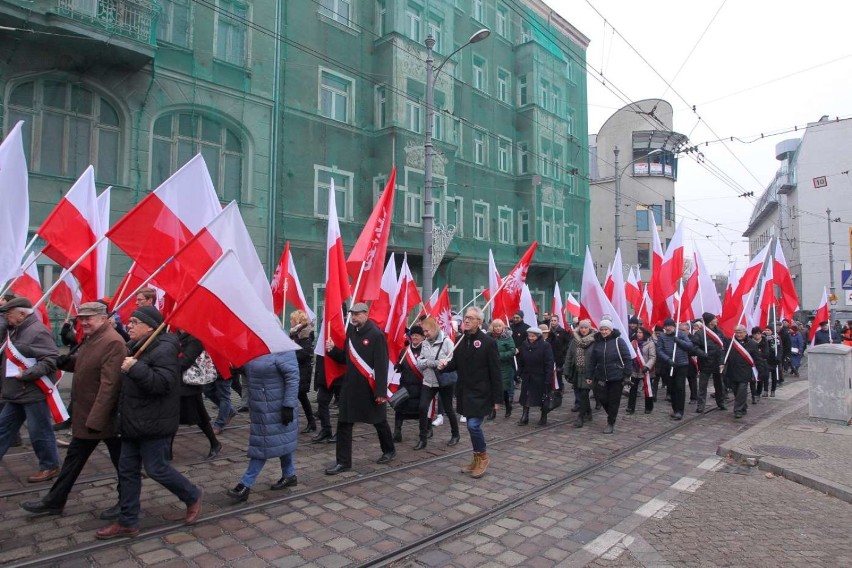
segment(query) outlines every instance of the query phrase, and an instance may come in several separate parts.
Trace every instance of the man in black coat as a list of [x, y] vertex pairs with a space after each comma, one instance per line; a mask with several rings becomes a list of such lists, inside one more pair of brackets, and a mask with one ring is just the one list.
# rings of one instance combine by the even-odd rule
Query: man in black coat
[[510, 327], [516, 348], [519, 349], [527, 338], [526, 334], [528, 329], [530, 326], [524, 320], [524, 312], [521, 310], [517, 310], [513, 316], [510, 323]]
[[550, 334], [547, 341], [551, 344], [557, 370], [557, 375], [561, 394], [563, 386], [562, 380], [563, 370], [563, 366], [571, 340], [571, 336], [569, 332], [560, 325], [559, 317], [556, 315], [552, 315], [549, 320]]
[[351, 469], [353, 424], [357, 422], [375, 425], [383, 455], [376, 462], [382, 464], [389, 463], [396, 455], [393, 438], [386, 416], [388, 369], [388, 351], [384, 333], [369, 319], [368, 308], [365, 303], [357, 303], [350, 308], [351, 324], [348, 329], [344, 349], [336, 346], [329, 339], [326, 345], [328, 355], [337, 362], [346, 365], [346, 371], [342, 379], [337, 430], [336, 463], [324, 471], [329, 475], [335, 475]]
[[[736, 325], [734, 332], [734, 337], [728, 341], [725, 347], [729, 349], [727, 359], [725, 363], [725, 375], [735, 392], [734, 417], [739, 420], [747, 411], [747, 402], [750, 382], [756, 380], [757, 361], [759, 356], [757, 343], [747, 335], [747, 331], [744, 325]], [[736, 342], [735, 346], [730, 344]]]
[[470, 473], [473, 478], [481, 478], [490, 462], [486, 452], [486, 441], [481, 427], [486, 416], [499, 407], [503, 394], [502, 379], [499, 364], [499, 356], [496, 341], [481, 330], [484, 317], [482, 310], [477, 307], [471, 307], [466, 310], [463, 322], [464, 334], [451, 359], [439, 362], [438, 368], [457, 372], [458, 376], [455, 393], [458, 413], [468, 418], [466, 423], [473, 447], [473, 458], [471, 463], [463, 466], [462, 471]]
[[723, 356], [724, 336], [711, 325], [717, 322], [716, 316], [706, 311], [702, 316], [703, 325], [696, 323], [695, 333], [690, 337], [693, 344], [700, 350], [706, 353], [707, 357], [698, 359], [699, 368], [697, 402], [696, 407], [696, 413], [704, 413], [707, 395], [707, 387], [712, 377], [715, 391], [714, 395], [717, 406], [720, 410], [726, 410], [725, 401], [725, 391], [719, 371]]

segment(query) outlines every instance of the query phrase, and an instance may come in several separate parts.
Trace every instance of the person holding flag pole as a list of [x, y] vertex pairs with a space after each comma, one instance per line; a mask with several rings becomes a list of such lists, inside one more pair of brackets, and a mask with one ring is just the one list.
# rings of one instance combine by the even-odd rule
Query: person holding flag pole
[[756, 361], [759, 356], [758, 346], [752, 338], [748, 337], [746, 327], [740, 323], [735, 327], [733, 338], [729, 342], [728, 353], [725, 360], [725, 374], [729, 382], [735, 389], [734, 418], [739, 420], [747, 413], [749, 384], [757, 379], [757, 370]]
[[[668, 388], [672, 406], [671, 419], [680, 421], [683, 417], [685, 402], [685, 384], [687, 376], [689, 361], [689, 355], [696, 350], [686, 334], [678, 329], [678, 322], [668, 317], [663, 323], [664, 333], [660, 334], [657, 345], [657, 358], [666, 365], [663, 376], [669, 375], [669, 383]], [[676, 316], [680, 318], [680, 309]]]

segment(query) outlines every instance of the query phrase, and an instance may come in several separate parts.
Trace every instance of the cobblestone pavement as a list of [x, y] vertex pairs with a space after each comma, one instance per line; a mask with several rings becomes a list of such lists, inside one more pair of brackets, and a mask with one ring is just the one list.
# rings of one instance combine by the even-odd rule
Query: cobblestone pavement
[[[483, 480], [472, 480], [457, 468], [471, 457], [464, 430], [460, 447], [447, 449], [448, 425], [440, 426], [425, 451], [413, 452], [417, 424], [407, 421], [397, 459], [388, 467], [374, 464], [380, 450], [372, 428], [357, 427], [353, 471], [334, 478], [321, 473], [333, 460], [334, 446], [308, 444], [308, 435], [301, 435], [297, 459], [299, 485], [291, 493], [270, 491], [267, 484], [279, 478], [271, 463], [264, 471], [247, 504], [234, 505], [223, 492], [235, 484], [245, 467], [246, 416], [239, 416], [221, 438], [225, 446], [222, 457], [212, 462], [199, 462], [206, 453], [206, 441], [197, 429], [182, 430], [175, 443], [175, 465], [206, 490], [203, 520], [192, 529], [179, 524], [184, 507], [164, 489], [146, 479], [143, 488], [142, 534], [136, 540], [102, 543], [102, 547], [61, 562], [62, 566], [113, 566], [119, 564], [147, 566], [347, 566], [373, 559], [480, 515], [536, 488], [553, 487], [542, 495], [462, 533], [414, 553], [399, 564], [441, 566], [516, 566], [585, 565], [624, 546], [617, 562], [628, 561], [644, 550], [624, 544], [651, 517], [670, 511], [682, 493], [696, 490], [719, 460], [714, 455], [717, 446], [794, 400], [779, 398], [755, 406], [743, 421], [734, 421], [730, 412], [694, 416], [692, 405], [686, 409], [695, 422], [570, 484], [553, 484], [563, 475], [600, 461], [667, 430], [672, 424], [662, 400], [653, 414], [620, 415], [615, 435], [602, 435], [603, 419], [599, 412], [591, 426], [578, 430], [569, 427], [574, 416], [566, 407], [553, 412], [548, 428], [516, 426], [516, 417], [488, 422], [485, 427], [492, 464]], [[18, 502], [32, 498], [32, 494], [6, 494], [30, 490], [21, 483], [35, 463], [30, 451], [26, 449], [1, 461], [0, 506], [0, 563], [20, 563], [95, 542], [93, 532], [105, 523], [96, 519], [99, 510], [113, 503], [115, 492], [110, 466], [103, 452], [97, 454], [83, 476], [103, 475], [103, 480], [78, 484], [63, 516], [34, 519], [19, 509]], [[738, 498], [729, 493], [727, 504]]]

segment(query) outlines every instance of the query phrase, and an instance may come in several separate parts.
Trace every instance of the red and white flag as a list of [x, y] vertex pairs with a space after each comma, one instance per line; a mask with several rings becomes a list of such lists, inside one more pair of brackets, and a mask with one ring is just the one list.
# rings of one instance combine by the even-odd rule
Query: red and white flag
[[722, 308], [718, 320], [718, 325], [727, 337], [732, 337], [734, 328], [737, 324], [738, 319], [742, 308], [742, 298], [734, 299], [734, 291], [737, 287], [739, 278], [736, 263], [736, 258], [729, 268], [728, 280], [722, 302]]
[[765, 261], [769, 252], [771, 242], [765, 245], [750, 261], [748, 265], [739, 278], [736, 288], [733, 293], [733, 297], [745, 298], [756, 286], [763, 271]]
[[18, 121], [0, 145], [0, 209], [0, 273], [0, 287], [19, 272], [26, 246], [29, 222], [28, 172], [23, 144], [22, 128], [24, 121]]
[[117, 312], [122, 322], [127, 322], [132, 312], [137, 308], [134, 297], [140, 288], [145, 287], [153, 288], [157, 295], [156, 308], [162, 312], [165, 302], [165, 291], [157, 287], [149, 281], [150, 275], [140, 267], [137, 263], [133, 262], [117, 288], [115, 293], [112, 297], [108, 309], [111, 312]]
[[99, 219], [98, 231], [96, 237], [100, 241], [95, 252], [97, 260], [97, 279], [98, 299], [104, 298], [107, 293], [107, 264], [109, 257], [109, 249], [110, 243], [108, 239], [104, 238], [110, 227], [111, 199], [111, 194], [112, 186], [108, 186], [97, 198], [97, 204]]
[[420, 315], [426, 315], [431, 316], [433, 312], [438, 299], [440, 292], [439, 288], [434, 289], [430, 298], [424, 303], [424, 307]]
[[387, 340], [389, 358], [392, 364], [398, 361], [406, 340], [406, 332], [408, 314], [421, 303], [421, 299], [407, 262], [407, 255], [405, 255], [400, 270], [396, 296], [387, 322], [384, 329]]
[[[643, 386], [646, 398], [649, 398], [653, 396], [653, 392], [651, 378], [649, 370], [642, 373], [643, 381]], [[634, 339], [632, 343], [633, 348], [636, 354], [636, 359], [640, 369], [646, 367], [646, 362], [639, 346], [638, 341]], [[651, 338], [645, 338], [646, 341], [651, 341]]]
[[575, 320], [580, 317], [581, 309], [580, 302], [569, 291], [566, 301], [565, 307], [565, 311], [571, 315]]
[[621, 321], [628, 322], [628, 311], [623, 268], [622, 257], [620, 247], [616, 251], [612, 267], [612, 272], [611, 276], [614, 288], [610, 297], [613, 306]]
[[[504, 309], [502, 301], [499, 297], [499, 292], [503, 282], [495, 263], [492, 251], [493, 250], [489, 249], [488, 274], [488, 288], [484, 291], [484, 295], [491, 305], [491, 313], [492, 319], [501, 319], [507, 324], [512, 314], [508, 314], [504, 313]], [[494, 297], [494, 301], [490, 300]]]
[[698, 289], [692, 304], [693, 311], [696, 318], [704, 314], [702, 313], [708, 312], [718, 316], [722, 310], [722, 305], [716, 290], [715, 284], [705, 265], [698, 249], [694, 247], [694, 262], [697, 269], [697, 279]]
[[632, 359], [636, 356], [631, 344], [627, 339], [627, 328], [604, 293], [602, 288], [598, 281], [590, 251], [587, 245], [583, 274], [580, 303], [581, 303], [581, 319], [589, 319], [594, 327], [597, 328], [601, 320], [607, 318], [611, 320], [615, 329], [619, 330], [623, 335]]
[[69, 314], [76, 312], [82, 302], [82, 293], [76, 280], [72, 274], [65, 272], [61, 282], [54, 290], [50, 297], [50, 301], [57, 306], [64, 310]]
[[241, 261], [232, 250], [226, 250], [178, 304], [168, 317], [167, 322], [189, 333], [201, 341], [223, 376], [230, 376], [228, 364], [239, 368], [249, 361], [265, 354], [292, 351], [301, 349], [282, 328], [278, 319], [256, 294], [245, 292], [255, 286], [244, 273]]
[[57, 204], [36, 232], [47, 243], [43, 250], [44, 254], [62, 267], [67, 269], [85, 254], [90, 251], [72, 271], [79, 283], [85, 302], [94, 301], [101, 297], [104, 291], [98, 289], [98, 255], [96, 250], [90, 250], [96, 243], [101, 232], [101, 216], [97, 201], [93, 166], [89, 166]]
[[[35, 254], [31, 252], [15, 277], [14, 281], [10, 286], [9, 290], [17, 295], [29, 299], [34, 305], [42, 298], [43, 294], [37, 267]], [[50, 329], [50, 324], [45, 304], [43, 303], [36, 308], [36, 312], [41, 322]]]
[[391, 253], [385, 268], [382, 279], [379, 295], [373, 302], [370, 307], [369, 318], [374, 321], [379, 329], [385, 330], [395, 301], [397, 296], [399, 283], [395, 263], [395, 255]]
[[523, 321], [531, 327], [538, 327], [538, 321], [536, 316], [537, 310], [532, 298], [529, 288], [525, 283], [522, 288], [520, 302], [520, 307], [519, 309], [523, 311], [524, 315]]
[[316, 316], [309, 306], [304, 295], [292, 256], [290, 252], [290, 242], [286, 241], [284, 250], [275, 271], [270, 285], [272, 294], [273, 306], [273, 313], [284, 313], [285, 300], [298, 309], [304, 311], [311, 322], [315, 321]]
[[687, 279], [679, 299], [680, 321], [691, 321], [697, 317], [701, 316], [702, 312], [696, 312], [694, 307], [699, 291], [699, 271], [697, 265], [693, 264], [691, 273]]
[[651, 260], [652, 270], [650, 280], [647, 287], [650, 299], [650, 317], [644, 322], [650, 327], [661, 324], [663, 320], [673, 315], [669, 308], [665, 291], [667, 287], [660, 284], [660, 280], [662, 277], [662, 267], [665, 255], [659, 235], [656, 222], [651, 223], [652, 235], [652, 256]]
[[652, 325], [651, 321], [653, 310], [653, 302], [650, 296], [649, 289], [650, 286], [645, 286], [643, 291], [642, 302], [636, 312], [637, 317], [643, 322], [646, 327], [650, 329]]
[[[823, 294], [819, 306], [815, 313], [812, 325], [809, 334], [809, 343], [812, 348], [815, 344], [815, 337], [817, 330], [819, 330], [821, 322], [826, 321], [830, 322], [830, 308], [828, 300], [827, 290], [824, 288]], [[831, 327], [829, 324], [829, 338], [831, 335]]]
[[350, 254], [346, 262], [348, 273], [356, 285], [354, 302], [361, 302], [375, 300], [379, 295], [382, 276], [383, 264], [385, 258], [390, 231], [392, 224], [394, 197], [396, 185], [396, 169], [394, 165], [384, 190]]
[[[759, 311], [759, 317], [757, 325], [763, 328], [771, 322], [773, 309], [777, 310], [776, 306], [777, 304], [775, 296], [775, 284], [773, 270], [773, 263], [768, 263], [762, 281], [759, 300], [757, 304]], [[775, 327], [773, 321], [772, 329], [774, 333]]]
[[[57, 380], [55, 384], [46, 376], [40, 377], [34, 381], [36, 387], [44, 393], [46, 398], [46, 402], [51, 413], [54, 423], [60, 423], [68, 420], [70, 416], [64, 403], [61, 398], [58, 387], [59, 380], [61, 379], [61, 374], [57, 373]], [[5, 357], [6, 361], [5, 376], [16, 376], [19, 371], [24, 371], [34, 366], [38, 361], [34, 358], [24, 357], [11, 341], [5, 341]]]
[[726, 300], [723, 304], [722, 314], [719, 320], [719, 324], [723, 331], [729, 335], [733, 334], [733, 329], [740, 319], [740, 315], [744, 309], [746, 314], [751, 314], [752, 306], [743, 304], [743, 300], [748, 296], [753, 296], [760, 292], [756, 290], [759, 279], [763, 271], [764, 266], [771, 244], [770, 240], [752, 259], [733, 287], [729, 281], [732, 290], [729, 299], [726, 291]]
[[642, 302], [642, 288], [634, 272], [632, 266], [629, 270], [627, 279], [625, 283], [625, 295], [627, 300], [633, 307], [635, 312], [637, 312]]
[[792, 319], [794, 314], [800, 308], [798, 295], [796, 291], [795, 285], [782, 250], [780, 240], [776, 240], [773, 264], [775, 282], [779, 286], [781, 294], [780, 301], [780, 310], [782, 318]]
[[154, 272], [222, 211], [207, 166], [199, 153], [126, 214], [107, 232], [108, 238], [121, 249], [143, 269], [150, 274]]
[[346, 337], [345, 320], [343, 314], [343, 305], [351, 295], [349, 280], [347, 274], [344, 250], [337, 214], [334, 183], [332, 178], [328, 196], [328, 213], [326, 277], [323, 316], [314, 353], [323, 357], [326, 382], [328, 387], [345, 373], [346, 366], [335, 361], [326, 354], [326, 341], [331, 340], [336, 348], [346, 350]]
[[516, 265], [504, 280], [503, 288], [494, 302], [502, 302], [503, 307], [502, 314], [507, 318], [513, 315], [520, 307], [521, 294], [531, 262], [538, 244], [535, 240]]
[[445, 285], [440, 294], [437, 302], [433, 311], [433, 315], [439, 327], [450, 340], [455, 342], [455, 332], [452, 323], [452, 314], [448, 291], [448, 287]]
[[554, 291], [551, 306], [551, 314], [558, 317], [559, 325], [563, 328], [567, 328], [566, 320], [565, 319], [562, 298], [558, 282], [555, 282]]

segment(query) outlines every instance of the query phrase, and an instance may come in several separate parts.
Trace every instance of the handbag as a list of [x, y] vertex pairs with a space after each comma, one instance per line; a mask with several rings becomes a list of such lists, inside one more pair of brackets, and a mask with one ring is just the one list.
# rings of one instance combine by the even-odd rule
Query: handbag
[[410, 395], [408, 391], [405, 387], [400, 387], [388, 400], [388, 402], [392, 408], [396, 410], [398, 406], [399, 406], [410, 398]]
[[458, 376], [456, 371], [446, 371], [436, 370], [436, 374], [438, 382], [440, 387], [455, 385], [457, 381]]
[[561, 390], [552, 390], [543, 396], [542, 407], [544, 411], [549, 412], [558, 408], [562, 405], [562, 394]]
[[202, 351], [195, 361], [184, 373], [182, 379], [184, 384], [192, 386], [202, 386], [214, 382], [218, 376], [218, 372], [209, 355], [206, 351]]

